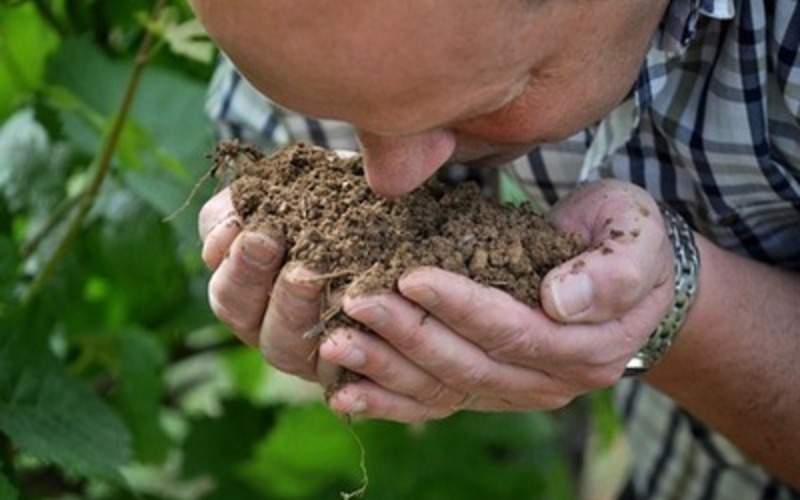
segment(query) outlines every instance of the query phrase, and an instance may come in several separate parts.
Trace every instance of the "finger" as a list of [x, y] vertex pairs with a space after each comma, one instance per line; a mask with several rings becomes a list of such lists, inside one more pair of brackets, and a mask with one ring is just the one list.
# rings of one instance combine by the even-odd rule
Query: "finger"
[[358, 381], [349, 383], [334, 392], [328, 399], [328, 404], [333, 411], [351, 416], [388, 420], [406, 423], [421, 422], [445, 418], [459, 409], [457, 407], [445, 408], [428, 406], [410, 397], [392, 392], [367, 379], [363, 379]]
[[[478, 284], [465, 277], [435, 268], [417, 268], [400, 279], [398, 286], [403, 295], [424, 308], [447, 327], [480, 348], [488, 357], [500, 363], [511, 364], [555, 375], [576, 387], [592, 388], [605, 387], [614, 383], [622, 372], [624, 364], [641, 345], [640, 338], [629, 338], [628, 331], [647, 331], [650, 326], [641, 327], [640, 323], [649, 319], [637, 314], [600, 325], [563, 325], [555, 322], [541, 312], [515, 300], [503, 291]], [[549, 386], [545, 385], [534, 390], [546, 390]]]
[[230, 188], [226, 188], [217, 193], [204, 204], [200, 211], [198, 218], [198, 230], [200, 237], [204, 240], [214, 227], [229, 217], [235, 210], [233, 206], [231, 195]]
[[231, 246], [236, 238], [242, 232], [242, 225], [241, 221], [237, 215], [233, 214], [221, 222], [208, 233], [204, 241], [201, 254], [201, 258], [210, 270], [214, 271], [218, 268], [229, 251]]
[[464, 336], [457, 334], [434, 316], [396, 294], [382, 294], [368, 297], [347, 297], [344, 303], [346, 313], [368, 327], [409, 359], [453, 390], [489, 397], [495, 394], [505, 394], [528, 401], [531, 407], [540, 405], [539, 398], [561, 393], [565, 389], [563, 383], [543, 372], [511, 364], [498, 362], [488, 356], [484, 350]]
[[561, 322], [578, 322], [599, 323], [618, 317], [641, 301], [654, 289], [669, 281], [672, 275], [672, 252], [659, 211], [652, 200], [635, 187], [627, 184], [605, 182], [585, 189], [568, 199], [564, 206], [553, 213], [553, 221], [561, 230], [582, 233], [589, 239], [592, 249], [551, 270], [542, 281], [540, 297], [543, 310], [552, 318]]
[[543, 315], [537, 313], [530, 307], [516, 300], [501, 290], [478, 284], [464, 276], [431, 267], [420, 267], [401, 277], [397, 286], [403, 295], [422, 307], [451, 329], [478, 346], [492, 358], [506, 362], [524, 361], [529, 367], [554, 355], [552, 344], [556, 325]]
[[242, 226], [241, 220], [233, 207], [230, 195], [230, 190], [226, 188], [206, 202], [202, 208], [198, 217], [198, 232], [203, 243], [202, 258], [206, 264], [211, 270], [215, 270], [219, 266], [234, 240], [241, 230]]
[[325, 281], [298, 263], [289, 263], [283, 268], [275, 282], [261, 330], [260, 341], [260, 348], [265, 357], [272, 365], [281, 370], [311, 380], [318, 380], [315, 369], [318, 338], [304, 334], [315, 330], [320, 320], [320, 313], [323, 302]]
[[328, 403], [332, 410], [350, 416], [381, 419], [407, 423], [420, 422], [445, 418], [460, 410], [496, 411], [554, 409], [563, 407], [570, 402], [572, 398], [563, 398], [546, 405], [533, 405], [525, 401], [515, 401], [502, 395], [481, 397], [470, 394], [464, 395], [459, 403], [451, 407], [435, 407], [427, 405], [413, 398], [392, 392], [367, 379], [349, 383], [336, 390], [328, 399]]
[[235, 333], [245, 342], [256, 346], [259, 329], [266, 307], [273, 278], [280, 264], [282, 251], [274, 240], [255, 232], [245, 232], [235, 239], [228, 255], [213, 274], [209, 283], [209, 300], [212, 311], [224, 323], [230, 326]]
[[389, 391], [410, 397], [428, 406], [441, 407], [452, 407], [463, 400], [463, 394], [452, 390], [406, 358], [375, 335], [352, 329], [341, 329], [333, 332], [321, 343], [319, 350], [320, 359], [346, 368], [360, 374]]

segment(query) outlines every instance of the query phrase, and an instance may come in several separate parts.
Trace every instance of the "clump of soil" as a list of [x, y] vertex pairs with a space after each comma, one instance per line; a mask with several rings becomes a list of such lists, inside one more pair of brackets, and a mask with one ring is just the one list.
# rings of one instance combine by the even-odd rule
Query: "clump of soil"
[[585, 249], [575, 237], [560, 233], [528, 206], [502, 205], [482, 195], [474, 182], [448, 187], [433, 180], [401, 199], [385, 199], [373, 193], [365, 183], [360, 156], [343, 158], [333, 151], [304, 144], [288, 146], [267, 157], [251, 147], [228, 141], [220, 144], [214, 154], [214, 170], [233, 171], [232, 197], [235, 208], [247, 226], [255, 226], [284, 243], [288, 261], [303, 261], [306, 266], [330, 279], [329, 290], [345, 290], [349, 294], [364, 294], [393, 287], [405, 271], [417, 266], [430, 265], [465, 275], [477, 282], [501, 289], [528, 305], [537, 306], [540, 280], [549, 270]]

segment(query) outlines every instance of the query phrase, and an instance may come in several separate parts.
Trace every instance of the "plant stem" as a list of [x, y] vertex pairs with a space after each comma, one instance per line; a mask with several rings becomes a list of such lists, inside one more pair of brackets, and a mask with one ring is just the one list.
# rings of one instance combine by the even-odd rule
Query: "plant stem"
[[[96, 169], [88, 188], [78, 201], [77, 209], [64, 235], [52, 255], [44, 265], [27, 290], [22, 300], [22, 305], [28, 305], [44, 287], [74, 242], [81, 230], [86, 216], [93, 205], [110, 168], [111, 162], [140, 82], [143, 71], [150, 59], [155, 38], [151, 30], [147, 30], [138, 50], [133, 69], [126, 86], [121, 103], [95, 163]], [[164, 6], [166, 0], [157, 0], [156, 4], [151, 13], [151, 18], [156, 20]]]
[[55, 228], [62, 222], [64, 218], [69, 216], [73, 209], [78, 203], [79, 200], [83, 197], [84, 193], [64, 199], [53, 211], [49, 219], [20, 250], [20, 254], [24, 260], [29, 258], [38, 247]]

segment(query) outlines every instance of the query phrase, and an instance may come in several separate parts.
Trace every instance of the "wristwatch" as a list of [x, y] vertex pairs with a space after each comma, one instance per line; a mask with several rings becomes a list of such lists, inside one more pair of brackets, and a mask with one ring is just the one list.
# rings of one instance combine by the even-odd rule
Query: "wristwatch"
[[647, 342], [627, 364], [623, 376], [633, 376], [640, 375], [646, 372], [663, 358], [673, 343], [686, 319], [689, 311], [694, 302], [698, 286], [698, 279], [700, 263], [698, 252], [691, 229], [683, 217], [668, 207], [661, 205], [660, 208], [674, 252], [675, 276], [673, 303], [671, 309], [658, 326], [650, 335]]

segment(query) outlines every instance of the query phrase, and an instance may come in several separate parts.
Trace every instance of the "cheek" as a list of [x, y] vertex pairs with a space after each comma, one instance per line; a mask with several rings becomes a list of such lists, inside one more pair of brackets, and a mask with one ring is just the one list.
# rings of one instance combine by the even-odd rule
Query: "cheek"
[[615, 107], [624, 95], [619, 89], [628, 87], [607, 82], [603, 85], [591, 84], [588, 78], [577, 78], [570, 80], [566, 79], [556, 84], [552, 81], [529, 88], [516, 99], [503, 108], [488, 114], [461, 123], [455, 128], [459, 133], [494, 144], [529, 144], [555, 142], [565, 139], [601, 119]]
[[570, 131], [582, 128], [584, 124], [581, 115], [582, 106], [574, 106], [574, 102], [564, 99], [564, 94], [559, 92], [549, 93], [546, 98], [542, 97], [542, 92], [527, 91], [505, 107], [493, 112], [461, 123], [455, 129], [462, 134], [496, 144], [529, 144], [555, 141], [570, 135]]
[[507, 116], [488, 116], [475, 119], [456, 127], [456, 132], [460, 135], [494, 144], [517, 144], [541, 142], [541, 137], [546, 129], [546, 125], [540, 118], [533, 115], [521, 115], [512, 118]]

